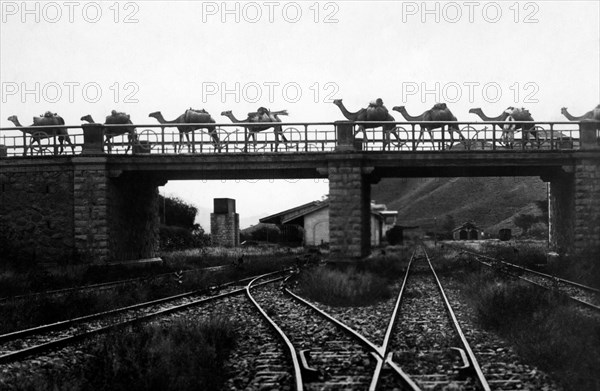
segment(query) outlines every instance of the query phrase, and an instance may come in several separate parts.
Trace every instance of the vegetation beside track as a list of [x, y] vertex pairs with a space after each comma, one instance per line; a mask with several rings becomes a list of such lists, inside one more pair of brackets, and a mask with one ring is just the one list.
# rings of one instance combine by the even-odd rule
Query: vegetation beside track
[[600, 265], [597, 261], [599, 254], [595, 254], [591, 251], [579, 254], [564, 254], [548, 257], [549, 249], [546, 241], [542, 240], [507, 241], [492, 240], [488, 241], [456, 242], [446, 242], [453, 246], [463, 246], [467, 249], [481, 254], [545, 273], [600, 289]]
[[[213, 249], [180, 251], [164, 255], [165, 265], [161, 267], [149, 267], [156, 274], [185, 270], [189, 270], [179, 278], [172, 274], [158, 278], [138, 281], [104, 290], [73, 291], [58, 295], [42, 295], [0, 302], [0, 334], [86, 315], [200, 289], [225, 282], [277, 270], [295, 264], [296, 254], [286, 249], [281, 250], [265, 249], [243, 250], [244, 262], [240, 265], [233, 265], [243, 253], [239, 250]], [[65, 275], [53, 274], [41, 274], [39, 278], [48, 289], [64, 288], [67, 281], [81, 281], [80, 269], [65, 269]], [[201, 268], [226, 265], [231, 267], [218, 271], [202, 271]], [[30, 285], [25, 276], [14, 279], [13, 284], [20, 283]], [[106, 274], [114, 277], [113, 272]]]
[[[499, 335], [512, 344], [516, 352], [522, 357], [550, 375], [568, 391], [593, 390], [600, 390], [600, 380], [597, 375], [597, 370], [600, 366], [600, 324], [598, 320], [585, 315], [571, 304], [556, 296], [550, 291], [546, 291], [514, 278], [509, 278], [473, 261], [470, 256], [453, 249], [439, 247], [432, 252], [435, 254], [434, 267], [460, 289], [463, 297], [472, 309], [478, 324], [482, 327]], [[566, 269], [566, 265], [557, 265]]]
[[299, 278], [299, 292], [308, 299], [332, 306], [367, 306], [389, 298], [391, 294], [392, 285], [401, 277], [410, 257], [407, 247], [398, 246], [388, 248], [384, 253], [380, 253], [365, 260], [348, 266], [343, 263], [318, 267], [303, 271]]
[[87, 360], [82, 365], [57, 371], [48, 371], [24, 378], [19, 385], [23, 390], [114, 390], [118, 391], [141, 390], [209, 390], [220, 389], [224, 382], [223, 364], [236, 344], [238, 336], [235, 330], [235, 324], [223, 318], [216, 318], [199, 323], [195, 323], [182, 318], [169, 325], [152, 324], [134, 327], [125, 331], [121, 330], [99, 338], [86, 347]]

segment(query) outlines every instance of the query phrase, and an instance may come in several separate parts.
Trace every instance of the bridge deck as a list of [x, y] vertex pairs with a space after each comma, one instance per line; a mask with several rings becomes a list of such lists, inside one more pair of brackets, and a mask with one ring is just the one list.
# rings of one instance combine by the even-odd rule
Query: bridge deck
[[370, 177], [374, 180], [385, 177], [444, 177], [477, 176], [549, 176], [560, 170], [570, 170], [575, 164], [576, 158], [597, 157], [597, 152], [581, 150], [577, 151], [527, 151], [423, 151], [407, 153], [355, 151], [322, 153], [318, 152], [245, 154], [233, 153], [209, 154], [181, 154], [175, 155], [161, 154], [108, 155], [104, 154], [76, 156], [12, 158], [0, 160], [2, 171], [26, 171], [41, 167], [47, 170], [58, 169], [74, 165], [103, 165], [113, 177], [135, 175], [155, 178], [160, 181], [175, 180], [187, 180], [237, 179], [242, 180], [327, 178], [327, 167], [340, 161], [369, 168]]

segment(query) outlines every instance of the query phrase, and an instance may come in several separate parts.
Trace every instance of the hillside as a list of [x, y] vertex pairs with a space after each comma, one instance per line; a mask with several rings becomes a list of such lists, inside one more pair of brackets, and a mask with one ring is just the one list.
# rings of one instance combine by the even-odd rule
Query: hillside
[[489, 178], [430, 178], [408, 179], [383, 179], [380, 183], [373, 185], [371, 198], [378, 203], [386, 204], [389, 210], [399, 211], [397, 225], [418, 225], [424, 230], [433, 230], [437, 219], [438, 229], [446, 215], [450, 215], [457, 224], [467, 221], [472, 221], [481, 228], [495, 234], [499, 228], [515, 228], [511, 218], [519, 213], [540, 214], [534, 202], [547, 199], [546, 184], [537, 177], [491, 177]]

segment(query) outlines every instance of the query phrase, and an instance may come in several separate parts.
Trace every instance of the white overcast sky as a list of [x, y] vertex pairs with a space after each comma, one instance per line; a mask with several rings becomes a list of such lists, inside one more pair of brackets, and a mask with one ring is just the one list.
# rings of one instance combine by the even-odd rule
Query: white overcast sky
[[[160, 109], [167, 119], [174, 119], [188, 107], [205, 108], [219, 122], [230, 122], [219, 115], [222, 110], [232, 110], [239, 118], [260, 106], [289, 110], [289, 121], [333, 121], [343, 118], [330, 99], [341, 98], [352, 112], [380, 96], [389, 108], [403, 104], [415, 116], [439, 101], [446, 101], [459, 120], [477, 120], [468, 110], [476, 106], [495, 116], [508, 106], [526, 106], [536, 120], [563, 120], [559, 109], [566, 105], [574, 115], [580, 115], [600, 104], [600, 1], [473, 1], [439, 2], [383, 1], [289, 2], [113, 1], [1, 1], [0, 76], [2, 87], [0, 126], [12, 126], [5, 118], [16, 113], [26, 125], [33, 116], [51, 110], [60, 114], [68, 124], [80, 124], [79, 117], [89, 113], [99, 122], [113, 109], [129, 113], [136, 124], [155, 123], [147, 114]], [[208, 218], [214, 197], [236, 198], [243, 227], [259, 218], [319, 198], [329, 191], [326, 182], [310, 180], [294, 182], [198, 181], [169, 182], [160, 192], [177, 196], [203, 209], [199, 222], [209, 230]]]

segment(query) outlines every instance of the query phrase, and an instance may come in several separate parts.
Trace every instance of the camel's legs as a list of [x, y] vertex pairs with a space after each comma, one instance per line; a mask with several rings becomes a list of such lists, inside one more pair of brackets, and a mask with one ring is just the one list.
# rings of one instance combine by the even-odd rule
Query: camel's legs
[[363, 125], [359, 125], [357, 130], [354, 134], [355, 142], [356, 140], [356, 136], [360, 133], [362, 132], [364, 138], [362, 140], [362, 144], [364, 145], [369, 141], [368, 136], [366, 132], [366, 127]]
[[184, 142], [183, 139], [185, 135], [185, 137], [187, 141], [187, 143], [185, 143], [187, 145], [188, 153], [190, 153], [191, 147], [190, 149], [191, 141], [190, 143], [189, 133], [185, 131], [181, 131], [180, 129], [180, 133], [179, 144], [177, 148], [177, 153], [180, 153], [182, 148], [183, 148]]
[[433, 134], [432, 129], [428, 128], [422, 128], [420, 134], [419, 138], [416, 143], [415, 148], [417, 147], [423, 138], [425, 131], [427, 131], [430, 136], [431, 141], [432, 145], [432, 148], [435, 149], [435, 143]]
[[110, 154], [112, 149], [111, 136], [107, 135], [106, 134], [106, 138], [105, 145], [107, 150], [107, 154], [108, 153]]
[[[187, 144], [188, 153], [189, 153], [193, 150], [193, 146], [191, 141], [190, 139], [189, 132], [185, 132], [185, 137], [187, 141], [186, 146]], [[193, 133], [193, 130], [192, 131]]]
[[256, 149], [256, 143], [257, 145], [256, 136], [256, 132], [251, 130], [248, 130], [248, 133], [245, 140], [244, 145], [244, 152], [248, 152], [248, 142], [251, 137], [253, 141], [253, 147], [255, 151]]
[[134, 142], [134, 138], [130, 136], [132, 135], [130, 134], [128, 134], [128, 145], [125, 153], [127, 154], [131, 148]]
[[276, 141], [275, 151], [277, 152], [278, 150], [278, 146], [280, 142], [279, 137], [280, 137], [280, 135], [284, 142], [285, 143], [287, 144], [288, 140], [287, 139], [283, 133], [281, 126], [276, 126], [278, 127], [274, 127], [274, 129]]
[[[41, 139], [36, 137], [37, 138], [32, 138], [29, 147], [31, 154], [31, 156], [34, 156], [34, 149], [33, 144], [37, 142], [40, 152], [41, 155], [42, 146], [41, 143]], [[25, 151], [25, 156], [27, 155], [26, 152], [26, 148]]]
[[383, 128], [384, 140], [383, 146], [383, 150], [386, 150], [387, 145], [391, 151], [392, 146], [391, 143], [391, 137], [392, 133], [396, 138], [396, 141], [401, 145], [402, 142], [400, 136], [396, 130], [396, 127], [392, 127], [394, 128], [388, 129]]
[[215, 150], [221, 151], [221, 145], [220, 140], [217, 133], [216, 134], [216, 130], [212, 130], [214, 131], [209, 131], [209, 133], [213, 141], [213, 143]]
[[66, 136], [65, 141], [66, 139], [66, 141], [69, 145], [71, 147], [73, 155], [75, 152], [75, 146], [73, 142], [71, 140], [69, 136]]
[[65, 148], [64, 145], [65, 142], [71, 147], [73, 155], [75, 152], [75, 147], [70, 138], [67, 134], [66, 136], [59, 136], [59, 138], [60, 148], [58, 153], [61, 154], [62, 154]]

